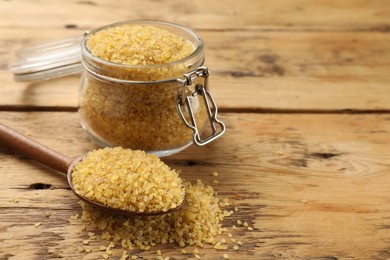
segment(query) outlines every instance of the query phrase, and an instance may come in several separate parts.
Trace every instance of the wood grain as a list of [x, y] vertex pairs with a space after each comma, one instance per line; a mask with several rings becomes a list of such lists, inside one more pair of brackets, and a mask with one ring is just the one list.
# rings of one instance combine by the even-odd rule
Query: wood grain
[[[200, 34], [206, 42], [206, 63], [212, 71], [210, 84], [218, 104], [222, 110], [235, 111], [240, 110], [251, 111], [255, 110], [270, 111], [308, 111], [323, 112], [346, 111], [390, 111], [390, 93], [387, 86], [390, 81], [390, 49], [388, 44], [390, 35], [381, 33], [353, 32], [348, 33], [334, 32], [309, 33], [305, 32], [213, 32], [201, 31]], [[0, 95], [0, 109], [15, 109], [38, 108], [75, 110], [77, 106], [78, 89], [79, 81], [77, 77], [65, 78], [43, 82], [27, 83], [15, 83], [7, 66], [15, 59], [13, 51], [28, 41], [39, 41], [38, 37], [57, 39], [59, 32], [49, 29], [43, 33], [35, 29], [20, 29], [17, 38], [14, 34], [15, 30], [2, 30], [7, 40], [0, 44], [0, 49], [7, 50], [0, 54], [0, 58], [4, 63], [0, 68], [0, 77], [2, 81], [2, 95]], [[49, 36], [51, 31], [56, 36]]]
[[126, 19], [152, 19], [172, 21], [199, 29], [226, 30], [242, 29], [249, 30], [348, 30], [373, 30], [388, 31], [389, 15], [390, 11], [386, 0], [369, 1], [361, 0], [349, 0], [342, 3], [322, 0], [315, 3], [309, 0], [301, 0], [285, 1], [281, 0], [266, 2], [262, 1], [246, 0], [241, 1], [227, 0], [222, 3], [198, 0], [194, 1], [155, 1], [151, 0], [145, 1], [111, 1], [107, 0], [79, 1], [75, 0], [63, 2], [58, 7], [60, 2], [47, 0], [29, 1], [11, 1], [0, 1], [0, 23], [3, 27], [14, 28], [22, 27], [39, 28], [63, 28], [65, 23], [66, 27], [71, 29], [78, 28], [89, 28], [97, 22], [103, 25]]
[[[341, 259], [345, 258], [368, 259], [385, 259], [390, 257], [390, 215], [388, 191], [390, 187], [390, 147], [382, 144], [390, 141], [390, 116], [381, 114], [359, 115], [244, 114], [228, 113], [221, 116], [228, 128], [226, 135], [214, 143], [205, 147], [192, 147], [182, 153], [164, 159], [171, 167], [182, 170], [182, 176], [188, 180], [194, 181], [199, 178], [213, 186], [221, 198], [226, 197], [240, 210], [224, 222], [234, 237], [245, 244], [237, 251], [229, 250], [230, 259]], [[38, 259], [42, 257], [54, 257], [95, 259], [100, 254], [96, 251], [88, 257], [83, 253], [77, 253], [77, 247], [88, 234], [74, 234], [80, 227], [77, 221], [68, 221], [70, 217], [81, 211], [63, 176], [22, 156], [16, 155], [1, 145], [1, 167], [2, 181], [0, 185], [0, 239], [2, 247], [1, 257], [7, 259]], [[78, 125], [78, 113], [54, 112], [0, 112], [2, 122], [69, 156], [76, 156], [97, 147], [92, 144]], [[156, 247], [176, 259], [185, 259], [174, 245]], [[222, 252], [206, 248], [200, 250], [203, 259], [221, 259]], [[256, 230], [250, 231], [241, 228], [233, 231], [230, 227], [238, 220], [247, 221]], [[218, 185], [212, 183], [214, 171], [220, 172]], [[138, 253], [148, 259], [156, 254], [153, 252]], [[44, 216], [45, 211], [55, 212], [49, 219]], [[42, 222], [41, 227], [35, 228], [34, 223]], [[35, 183], [43, 183], [51, 186], [40, 186]], [[121, 254], [122, 250], [116, 249], [115, 254]], [[20, 200], [16, 204], [14, 198]]]
[[[322, 259], [390, 259], [390, 89], [390, 6], [386, 0], [367, 1], [363, 0], [335, 1], [324, 0], [226, 1], [145, 0], [141, 1], [81, 0], [0, 0], [0, 122], [9, 126], [69, 157], [73, 158], [97, 148], [80, 126], [77, 108], [79, 77], [75, 76], [42, 82], [16, 83], [8, 67], [15, 58], [15, 50], [27, 45], [81, 34], [88, 30], [115, 22], [131, 19], [155, 19], [178, 23], [193, 29], [204, 39], [206, 46], [206, 61], [211, 71], [210, 85], [228, 130], [222, 138], [204, 147], [193, 146], [179, 154], [163, 159], [171, 167], [181, 170], [184, 178], [190, 181], [200, 179], [214, 187], [220, 198], [228, 198], [239, 210], [223, 222], [235, 239], [244, 242], [236, 251], [228, 236], [230, 259]], [[105, 241], [96, 241], [86, 246], [94, 251], [89, 254], [77, 252], [92, 227], [80, 233], [81, 220], [69, 220], [81, 210], [63, 175], [0, 145], [0, 260], [28, 259], [101, 259], [101, 253], [96, 249]], [[155, 259], [157, 248], [172, 259], [195, 259], [193, 254], [182, 255], [177, 245], [161, 245], [148, 252], [134, 251], [144, 259]], [[202, 259], [222, 259], [223, 252], [208, 247], [199, 250]], [[247, 221], [254, 231], [239, 227], [236, 231], [231, 228], [238, 220]], [[123, 250], [116, 248], [111, 259], [118, 259]], [[219, 184], [214, 183], [213, 171], [219, 172]]]

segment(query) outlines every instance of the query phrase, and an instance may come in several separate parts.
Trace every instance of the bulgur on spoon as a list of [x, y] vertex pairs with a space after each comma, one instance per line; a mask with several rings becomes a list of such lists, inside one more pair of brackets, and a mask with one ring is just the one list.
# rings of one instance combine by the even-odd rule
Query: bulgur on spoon
[[185, 202], [185, 192], [182, 182], [177, 173], [162, 162], [157, 156], [140, 151], [135, 151], [119, 147], [100, 149], [90, 152], [85, 156], [74, 159], [68, 158], [26, 136], [19, 133], [0, 123], [0, 142], [12, 149], [67, 175], [68, 182], [73, 192], [82, 200], [92, 205], [108, 211], [126, 215], [143, 216], [166, 214], [179, 209]]
[[151, 215], [162, 212], [165, 213], [176, 209], [183, 203], [185, 195], [183, 184], [176, 171], [171, 169], [155, 155], [143, 152], [145, 151], [125, 149], [121, 147], [94, 150], [90, 152], [72, 167], [72, 172], [68, 174], [69, 183], [73, 185], [73, 189], [76, 194], [88, 199], [117, 209]]

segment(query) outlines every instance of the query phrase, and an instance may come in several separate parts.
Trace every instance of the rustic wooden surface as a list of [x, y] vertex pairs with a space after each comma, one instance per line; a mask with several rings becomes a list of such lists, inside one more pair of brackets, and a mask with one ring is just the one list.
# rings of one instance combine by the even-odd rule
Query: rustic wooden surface
[[[167, 164], [182, 171], [187, 180], [201, 179], [214, 186], [220, 197], [228, 197], [240, 210], [223, 223], [229, 228], [238, 220], [247, 221], [255, 230], [230, 230], [233, 236], [244, 243], [239, 250], [228, 249], [229, 259], [390, 259], [390, 36], [390, 6], [386, 0], [314, 1], [307, 0], [261, 1], [254, 0], [228, 1], [116, 1], [2, 0], [0, 4], [0, 122], [22, 132], [65, 155], [74, 157], [96, 148], [80, 127], [77, 111], [78, 77], [71, 77], [36, 83], [15, 83], [7, 66], [15, 59], [14, 51], [24, 45], [81, 34], [86, 30], [126, 19], [157, 19], [180, 23], [197, 31], [206, 42], [207, 65], [212, 69], [211, 87], [228, 130], [221, 139], [205, 147], [192, 147], [179, 154], [163, 159]], [[0, 259], [98, 259], [101, 254], [95, 251], [89, 254], [78, 252], [78, 246], [88, 236], [84, 233], [77, 234], [78, 224], [68, 219], [81, 211], [77, 200], [68, 188], [64, 176], [0, 145]], [[173, 259], [189, 259], [194, 255], [181, 255], [175, 245], [156, 247]], [[206, 248], [200, 250], [201, 259], [221, 259], [224, 252]], [[152, 252], [136, 252], [145, 259], [152, 259], [157, 255]], [[219, 185], [213, 184], [213, 171], [220, 172]], [[50, 218], [45, 217], [46, 212], [54, 213]], [[114, 255], [122, 254], [120, 250], [114, 250]]]

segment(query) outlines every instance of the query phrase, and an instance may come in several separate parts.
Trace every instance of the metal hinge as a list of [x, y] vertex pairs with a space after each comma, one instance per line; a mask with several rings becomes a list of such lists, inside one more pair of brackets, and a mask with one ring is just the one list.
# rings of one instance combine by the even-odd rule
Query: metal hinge
[[[205, 145], [209, 143], [222, 135], [225, 131], [225, 127], [224, 123], [217, 119], [217, 115], [218, 111], [217, 106], [212, 96], [207, 87], [208, 81], [209, 72], [208, 68], [203, 66], [196, 69], [188, 73], [184, 74], [184, 80], [179, 80], [183, 86], [181, 91], [178, 96], [177, 105], [177, 109], [180, 116], [186, 125], [188, 127], [193, 130], [193, 139], [196, 144], [200, 146]], [[198, 95], [203, 97], [203, 99], [211, 128], [211, 134], [203, 139], [201, 138], [191, 103], [191, 99], [197, 97]], [[196, 84], [194, 92], [186, 94], [186, 90], [188, 86], [192, 86], [194, 83], [194, 79], [199, 77], [203, 78], [203, 84]], [[188, 109], [190, 122], [188, 122], [184, 115], [182, 108], [185, 105]]]

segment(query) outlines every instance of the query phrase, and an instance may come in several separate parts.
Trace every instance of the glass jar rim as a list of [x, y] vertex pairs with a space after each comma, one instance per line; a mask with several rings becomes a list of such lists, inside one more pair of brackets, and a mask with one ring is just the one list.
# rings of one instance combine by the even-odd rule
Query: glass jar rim
[[[204, 43], [202, 39], [194, 32], [188, 28], [181, 25], [169, 22], [162, 21], [156, 20], [127, 20], [120, 22], [114, 23], [98, 28], [86, 33], [85, 34], [82, 40], [81, 45], [82, 56], [84, 56], [91, 61], [106, 65], [112, 67], [123, 69], [144, 69], [159, 68], [168, 67], [183, 63], [195, 57], [200, 53], [201, 53], [204, 47]], [[191, 54], [181, 59], [167, 63], [146, 65], [121, 64], [105, 60], [92, 54], [86, 46], [89, 36], [90, 35], [102, 30], [113, 27], [120, 26], [125, 24], [144, 25], [151, 25], [162, 26], [166, 28], [171, 28], [178, 29], [190, 35], [194, 39], [196, 44], [195, 49]], [[191, 40], [185, 37], [187, 40]], [[82, 58], [84, 61], [84, 57]]]

